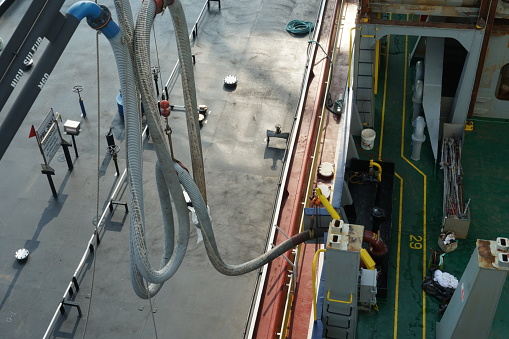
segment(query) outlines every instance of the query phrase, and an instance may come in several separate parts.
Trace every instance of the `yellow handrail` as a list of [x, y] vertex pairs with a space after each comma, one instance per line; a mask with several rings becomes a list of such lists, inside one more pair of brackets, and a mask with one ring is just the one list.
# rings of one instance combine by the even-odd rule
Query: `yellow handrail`
[[316, 263], [318, 259], [319, 253], [326, 252], [326, 249], [320, 249], [316, 252], [315, 252], [312, 264], [312, 278], [313, 298], [313, 303], [314, 321], [318, 320], [317, 319], [317, 303], [316, 298], [317, 300], [316, 281]]
[[327, 300], [332, 302], [343, 303], [349, 304], [352, 303], [353, 299], [353, 295], [354, 294], [350, 293], [350, 301], [346, 301], [331, 299], [330, 296], [330, 289], [327, 294]]
[[322, 193], [320, 188], [316, 188], [315, 192], [317, 196], [322, 204], [326, 209], [329, 213], [333, 219], [342, 219], [330, 203], [328, 199]]
[[352, 27], [350, 30], [350, 41], [349, 52], [348, 63], [347, 82], [347, 88], [350, 88], [351, 85], [350, 82], [351, 64], [353, 44], [352, 33], [356, 28], [357, 27]]

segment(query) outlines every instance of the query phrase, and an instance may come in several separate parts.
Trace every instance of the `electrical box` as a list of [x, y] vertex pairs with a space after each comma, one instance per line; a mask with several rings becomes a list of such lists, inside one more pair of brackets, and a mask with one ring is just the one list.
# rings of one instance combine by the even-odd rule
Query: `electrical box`
[[81, 128], [80, 126], [80, 122], [71, 120], [66, 120], [66, 121], [64, 124], [64, 131], [69, 134], [73, 134], [75, 135], [79, 134]]
[[361, 306], [368, 307], [375, 305], [377, 302], [376, 298], [377, 290], [377, 270], [361, 269], [360, 281], [359, 288], [360, 295], [359, 296], [359, 302]]

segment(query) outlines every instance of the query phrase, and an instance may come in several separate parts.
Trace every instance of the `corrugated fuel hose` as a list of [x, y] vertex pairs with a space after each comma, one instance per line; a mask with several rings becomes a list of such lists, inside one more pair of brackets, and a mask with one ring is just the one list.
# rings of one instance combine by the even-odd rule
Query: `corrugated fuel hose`
[[[239, 275], [255, 270], [296, 246], [314, 236], [312, 231], [297, 234], [264, 254], [243, 264], [231, 265], [224, 263], [218, 251], [205, 199], [204, 176], [193, 171], [194, 178], [179, 164], [172, 160], [164, 132], [162, 128], [151, 76], [150, 57], [150, 32], [157, 9], [154, 1], [143, 1], [134, 26], [129, 0], [114, 0], [121, 29], [125, 33], [110, 42], [113, 48], [118, 68], [124, 107], [126, 132], [128, 178], [131, 199], [130, 220], [131, 279], [135, 293], [142, 298], [152, 297], [159, 291], [163, 283], [173, 275], [181, 264], [187, 248], [190, 230], [189, 213], [182, 189], [182, 185], [189, 195], [198, 218], [207, 254], [213, 266], [221, 273], [232, 276]], [[158, 160], [156, 164], [156, 179], [163, 219], [165, 245], [161, 261], [161, 267], [157, 270], [152, 267], [147, 251], [143, 197], [142, 158], [143, 146], [141, 134], [141, 119], [139, 100], [140, 95], [144, 106], [148, 125]], [[203, 173], [203, 164], [198, 119], [197, 105], [190, 45], [186, 21], [180, 0], [167, 2], [174, 23], [181, 67], [182, 86], [184, 90], [185, 107], [189, 108], [186, 113], [193, 168]], [[175, 207], [179, 226], [177, 244], [174, 243], [175, 230], [172, 203]]]

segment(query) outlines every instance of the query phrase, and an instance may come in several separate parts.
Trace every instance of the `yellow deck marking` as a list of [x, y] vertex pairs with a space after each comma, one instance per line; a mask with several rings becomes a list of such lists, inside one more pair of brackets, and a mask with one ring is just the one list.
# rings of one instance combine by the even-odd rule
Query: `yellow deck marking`
[[[399, 178], [400, 182], [400, 195], [399, 210], [398, 233], [398, 242], [396, 270], [396, 280], [394, 308], [394, 336], [393, 334], [394, 339], [397, 339], [398, 326], [399, 292], [399, 284], [400, 262], [401, 235], [402, 223], [402, 208], [403, 186], [403, 180], [396, 172], [395, 175]], [[386, 57], [385, 69], [384, 82], [384, 89], [382, 103], [382, 114], [381, 125], [380, 140], [378, 156], [378, 160], [381, 161], [382, 159], [383, 140], [384, 136], [385, 116], [386, 101], [387, 87], [388, 71], [388, 67], [390, 44], [390, 35], [387, 36]]]
[[[426, 193], [427, 191], [427, 176], [417, 167], [407, 159], [404, 155], [404, 140], [405, 132], [406, 110], [406, 83], [407, 75], [408, 53], [408, 36], [406, 36], [405, 43], [405, 61], [404, 74], [403, 97], [402, 122], [401, 145], [401, 152], [400, 156], [418, 172], [423, 176], [423, 255], [422, 278], [424, 279], [427, 270], [426, 263], [426, 248], [427, 226], [426, 221], [427, 209], [426, 211], [427, 197]], [[426, 295], [423, 289], [422, 294], [422, 338], [426, 339]]]
[[402, 177], [395, 172], [396, 177], [400, 180], [399, 202], [398, 221], [398, 240], [397, 251], [396, 274], [396, 286], [395, 290], [394, 313], [394, 339], [397, 339], [398, 323], [399, 298], [399, 287], [400, 265], [401, 239], [402, 225], [402, 212], [403, 192], [403, 188], [404, 182]]

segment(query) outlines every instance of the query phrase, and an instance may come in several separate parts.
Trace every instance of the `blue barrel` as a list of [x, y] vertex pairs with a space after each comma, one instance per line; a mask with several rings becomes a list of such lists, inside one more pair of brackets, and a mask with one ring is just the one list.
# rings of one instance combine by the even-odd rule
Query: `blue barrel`
[[119, 115], [123, 118], [124, 118], [124, 112], [123, 107], [122, 96], [121, 92], [119, 92], [116, 97], [116, 99], [118, 110]]

